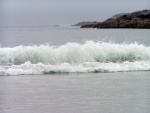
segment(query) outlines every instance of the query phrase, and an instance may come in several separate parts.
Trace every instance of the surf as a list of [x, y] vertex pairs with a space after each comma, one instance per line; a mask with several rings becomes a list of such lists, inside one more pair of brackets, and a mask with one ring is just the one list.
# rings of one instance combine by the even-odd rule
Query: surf
[[57, 46], [45, 45], [35, 46], [37, 45], [31, 46], [19, 46], [11, 48], [0, 48], [0, 75], [8, 75], [29, 74], [42, 74], [57, 73], [61, 73], [94, 72], [107, 72], [128, 71], [145, 70], [149, 70], [150, 68], [150, 47], [140, 44], [136, 43], [129, 43], [131, 44], [125, 43], [120, 44], [109, 42], [102, 42], [86, 41], [86, 42], [82, 44], [78, 43], [73, 43], [71, 42], [64, 45]]

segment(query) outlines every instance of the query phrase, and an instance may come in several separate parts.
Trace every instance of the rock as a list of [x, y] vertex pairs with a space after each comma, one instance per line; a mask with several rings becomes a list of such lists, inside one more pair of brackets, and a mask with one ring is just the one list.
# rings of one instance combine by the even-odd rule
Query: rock
[[138, 11], [131, 13], [122, 13], [115, 15], [112, 17], [106, 20], [107, 21], [100, 22], [97, 24], [93, 24], [81, 26], [81, 28], [150, 28], [150, 10], [141, 10], [143, 11]]
[[111, 19], [107, 20], [98, 24], [98, 28], [108, 28], [108, 26], [112, 28], [118, 28], [118, 21], [115, 19]]
[[118, 28], [127, 28], [131, 27], [130, 22], [130, 21], [125, 19], [122, 19], [118, 20]]
[[90, 25], [84, 25], [80, 27], [82, 28], [97, 28], [98, 27], [97, 24], [88, 24]]
[[150, 28], [150, 19], [144, 19], [143, 26], [144, 24], [145, 28]]
[[80, 26], [91, 25], [95, 25], [99, 23], [97, 21], [89, 22], [91, 21], [87, 22], [80, 22], [74, 25], [71, 26]]

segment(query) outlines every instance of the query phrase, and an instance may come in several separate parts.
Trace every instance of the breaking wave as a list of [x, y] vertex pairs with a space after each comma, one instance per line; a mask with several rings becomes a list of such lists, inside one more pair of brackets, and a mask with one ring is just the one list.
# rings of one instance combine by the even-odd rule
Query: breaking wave
[[123, 43], [125, 44], [120, 44], [112, 43], [87, 41], [83, 44], [75, 43], [67, 43], [66, 45], [56, 46], [45, 45], [35, 46], [19, 46], [12, 48], [0, 48], [0, 75], [10, 75], [31, 74], [41, 74], [60, 73], [93, 72], [110, 72], [127, 71], [146, 70], [150, 70], [150, 47], [142, 45], [143, 44], [133, 43], [129, 44]]

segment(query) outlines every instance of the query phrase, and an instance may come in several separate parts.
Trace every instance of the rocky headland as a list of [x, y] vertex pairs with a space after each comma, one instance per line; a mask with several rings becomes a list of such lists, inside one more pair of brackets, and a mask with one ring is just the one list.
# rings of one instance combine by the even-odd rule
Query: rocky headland
[[122, 13], [115, 15], [112, 17], [102, 22], [100, 22], [96, 24], [90, 24], [82, 25], [81, 28], [150, 28], [150, 10], [141, 10], [143, 11], [138, 11], [131, 13]]
[[80, 22], [74, 25], [71, 26], [78, 26], [91, 25], [95, 25], [99, 23], [100, 22], [95, 21], [91, 22], [93, 21], [87, 21], [89, 22], [83, 21], [84, 22]]

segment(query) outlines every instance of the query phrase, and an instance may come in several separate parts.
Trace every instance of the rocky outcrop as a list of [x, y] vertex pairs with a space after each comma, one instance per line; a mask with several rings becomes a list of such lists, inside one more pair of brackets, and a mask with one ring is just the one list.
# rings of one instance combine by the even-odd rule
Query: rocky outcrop
[[123, 13], [115, 15], [112, 17], [103, 22], [99, 22], [98, 24], [92, 25], [94, 24], [81, 26], [81, 28], [150, 28], [150, 10], [141, 10], [143, 11], [139, 11], [131, 13]]
[[99, 23], [97, 21], [89, 22], [91, 21], [87, 22], [80, 22], [74, 25], [71, 26], [78, 26], [91, 25], [95, 25]]

